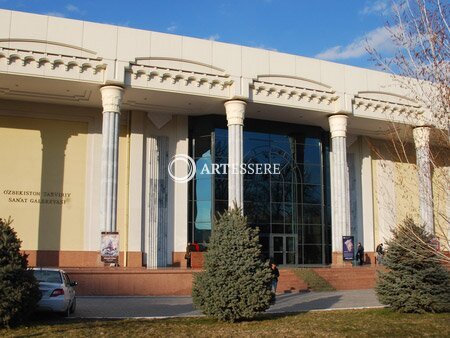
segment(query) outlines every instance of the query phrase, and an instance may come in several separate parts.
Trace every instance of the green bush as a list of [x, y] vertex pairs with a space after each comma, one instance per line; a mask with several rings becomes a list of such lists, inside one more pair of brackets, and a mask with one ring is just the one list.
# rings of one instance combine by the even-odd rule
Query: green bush
[[376, 290], [379, 299], [382, 304], [388, 305], [398, 312], [414, 313], [435, 312], [450, 312], [450, 272], [440, 264], [433, 249], [429, 246], [432, 236], [425, 231], [423, 227], [416, 225], [413, 220], [408, 218], [397, 228], [392, 231], [393, 237], [388, 243], [388, 248], [383, 262], [387, 270], [379, 273]]
[[248, 226], [246, 217], [242, 216], [240, 209], [234, 208], [223, 213], [215, 222], [208, 249], [205, 255], [205, 264], [203, 272], [196, 274], [192, 291], [194, 305], [208, 315], [222, 321], [233, 322], [239, 320], [253, 318], [257, 313], [262, 312], [269, 308], [272, 298], [270, 287], [271, 281], [271, 270], [268, 262], [262, 262], [258, 235], [259, 231]]
[[27, 259], [26, 255], [20, 253], [20, 248], [21, 242], [17, 237], [15, 232], [10, 226], [11, 220], [7, 221], [0, 219], [0, 326], [9, 326], [16, 325], [24, 321], [34, 311], [41, 296], [38, 283], [34, 277], [32, 272], [27, 270]]

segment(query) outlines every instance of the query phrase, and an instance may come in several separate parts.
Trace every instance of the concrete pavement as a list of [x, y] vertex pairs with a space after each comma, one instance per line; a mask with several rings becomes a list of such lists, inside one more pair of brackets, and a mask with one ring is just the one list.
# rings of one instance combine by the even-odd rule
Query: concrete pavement
[[[81, 318], [153, 318], [176, 317], [202, 316], [201, 312], [194, 309], [191, 297], [177, 296], [170, 297], [77, 297], [77, 311], [70, 317]], [[290, 313], [321, 310], [330, 310], [354, 308], [380, 307], [382, 306], [377, 299], [374, 290], [370, 289], [368, 290], [354, 290], [344, 291], [322, 292], [294, 293], [277, 295], [275, 304], [271, 306], [267, 313]]]

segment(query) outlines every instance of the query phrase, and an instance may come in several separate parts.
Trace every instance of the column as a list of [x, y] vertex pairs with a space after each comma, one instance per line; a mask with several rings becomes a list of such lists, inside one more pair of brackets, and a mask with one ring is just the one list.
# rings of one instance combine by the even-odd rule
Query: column
[[332, 150], [330, 155], [331, 175], [331, 197], [332, 219], [332, 253], [333, 251], [332, 263], [335, 264], [342, 262], [342, 236], [350, 235], [350, 218], [349, 195], [348, 167], [347, 162], [347, 149], [346, 142], [347, 116], [342, 114], [329, 116], [329, 121], [332, 145]]
[[416, 151], [416, 161], [418, 173], [419, 195], [419, 201], [420, 219], [425, 228], [429, 233], [434, 234], [434, 223], [433, 206], [432, 183], [431, 177], [430, 154], [429, 142], [430, 128], [425, 126], [413, 128], [413, 134]]
[[243, 162], [243, 123], [245, 115], [245, 110], [246, 104], [244, 101], [236, 100], [232, 100], [225, 103], [226, 115], [228, 124], [228, 165], [229, 163], [228, 172], [228, 203], [229, 207], [233, 207], [235, 202], [237, 207], [243, 208], [243, 176], [240, 172], [240, 167]]
[[123, 93], [123, 88], [116, 86], [105, 86], [100, 89], [102, 97], [103, 113], [102, 138], [102, 155], [100, 205], [100, 223], [102, 231], [112, 232], [117, 231], [116, 225], [117, 209], [117, 183], [118, 177], [117, 173], [118, 163], [118, 151], [119, 129], [120, 109]]

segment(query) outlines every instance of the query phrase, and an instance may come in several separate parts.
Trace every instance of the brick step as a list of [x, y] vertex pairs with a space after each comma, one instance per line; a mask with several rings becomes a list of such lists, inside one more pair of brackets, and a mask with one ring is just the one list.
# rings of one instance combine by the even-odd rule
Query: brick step
[[374, 288], [376, 284], [377, 272], [378, 269], [373, 267], [346, 267], [344, 268], [332, 268], [322, 269], [318, 268], [313, 270], [324, 279], [337, 290], [367, 289]]
[[294, 271], [287, 269], [280, 270], [280, 275], [277, 289], [277, 293], [292, 293], [304, 291], [308, 290], [307, 284], [296, 275]]

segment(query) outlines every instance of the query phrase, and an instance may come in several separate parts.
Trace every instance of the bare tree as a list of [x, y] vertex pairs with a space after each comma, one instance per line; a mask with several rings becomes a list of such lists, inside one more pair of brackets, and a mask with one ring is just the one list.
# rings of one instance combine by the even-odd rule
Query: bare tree
[[[414, 115], [405, 117], [417, 125], [426, 125], [431, 127], [431, 135], [430, 162], [434, 177], [433, 194], [437, 197], [442, 196], [447, 200], [450, 189], [449, 157], [450, 137], [449, 111], [450, 107], [450, 30], [449, 25], [450, 3], [439, 0], [392, 0], [392, 14], [387, 24], [391, 39], [396, 48], [394, 55], [386, 57], [382, 55], [368, 44], [367, 49], [375, 63], [383, 70], [392, 74], [395, 82], [405, 89], [409, 97], [415, 100], [424, 110], [424, 114], [412, 113], [403, 113]], [[442, 243], [445, 251], [450, 250], [449, 231], [450, 224], [448, 207], [441, 208], [433, 204], [433, 199], [430, 195], [429, 203], [434, 206], [435, 214], [434, 228]], [[411, 157], [407, 154], [411, 144], [411, 132], [406, 138], [404, 133], [400, 132], [398, 123], [393, 123], [392, 148], [398, 162], [409, 163]], [[440, 253], [438, 259], [445, 262], [449, 262], [450, 258], [444, 254]], [[433, 246], [428, 243], [422, 243], [433, 250]]]

